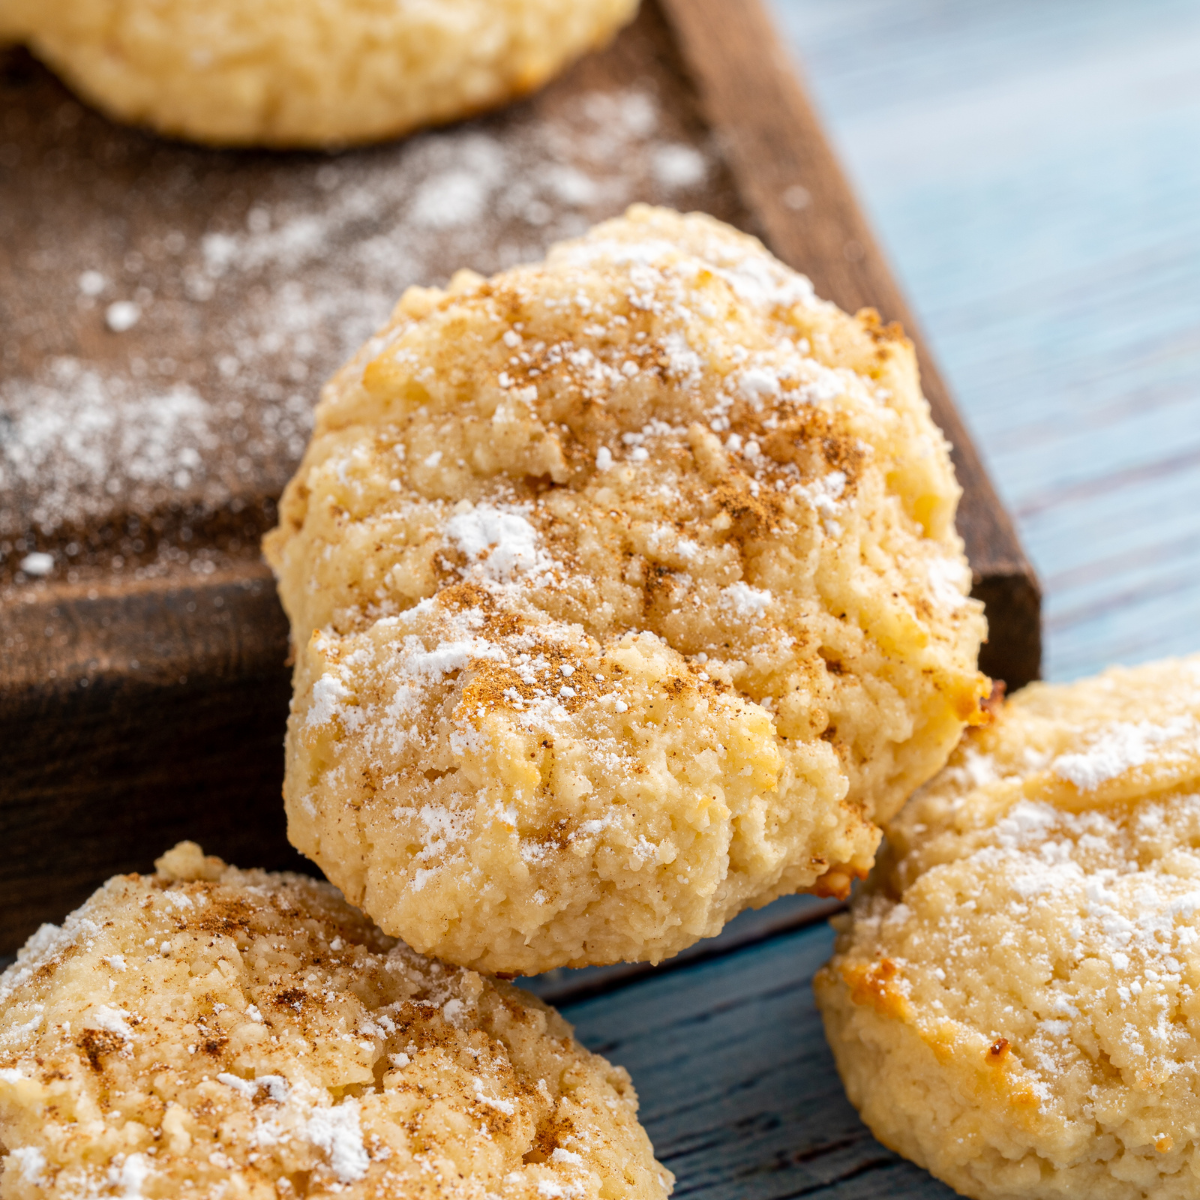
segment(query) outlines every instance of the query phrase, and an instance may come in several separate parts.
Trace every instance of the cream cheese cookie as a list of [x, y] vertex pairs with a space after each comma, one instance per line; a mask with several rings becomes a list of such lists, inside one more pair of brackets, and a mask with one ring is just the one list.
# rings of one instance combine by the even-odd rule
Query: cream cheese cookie
[[410, 289], [387, 327], [325, 388], [312, 441], [265, 544], [292, 627], [297, 657], [285, 790], [291, 840], [385, 928], [424, 952], [491, 971], [531, 973], [563, 965], [661, 959], [718, 930], [740, 910], [804, 888], [839, 894], [872, 864], [882, 821], [942, 765], [987, 688], [975, 665], [985, 626], [953, 522], [958, 491], [945, 445], [920, 392], [911, 344], [868, 312], [849, 318], [749, 238], [709, 218], [638, 207], [530, 265], [485, 280], [463, 271], [446, 291]]
[[1200, 1169], [1200, 657], [1120, 670], [1068, 685], [1030, 685], [1003, 708], [994, 726], [970, 732], [946, 769], [912, 800], [888, 831], [889, 845], [870, 887], [841, 926], [835, 956], [816, 978], [817, 995], [846, 1090], [876, 1136], [970, 1197], [1188, 1200], [1196, 1195]]
[[114, 118], [147, 126], [171, 135], [217, 145], [326, 146], [379, 140], [481, 111], [537, 88], [581, 53], [604, 42], [635, 13], [635, 0], [255, 0], [0, 0], [0, 37], [23, 41], [83, 96]]
[[159, 860], [157, 875], [114, 877], [59, 927], [43, 926], [0, 979], [0, 1194], [8, 1200], [37, 1197], [149, 1196], [174, 1198], [340, 1196], [353, 1200], [408, 1198], [662, 1200], [672, 1185], [636, 1118], [637, 1100], [626, 1073], [580, 1047], [561, 1016], [524, 991], [424, 958], [382, 934], [327, 884], [296, 876], [237, 870], [184, 842]]

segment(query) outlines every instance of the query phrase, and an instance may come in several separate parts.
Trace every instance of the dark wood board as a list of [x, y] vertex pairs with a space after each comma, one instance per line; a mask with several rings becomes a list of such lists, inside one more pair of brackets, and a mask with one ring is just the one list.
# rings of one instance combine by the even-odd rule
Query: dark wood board
[[[606, 50], [583, 61], [540, 95], [499, 114], [404, 142], [340, 156], [222, 153], [173, 144], [112, 125], [74, 101], [48, 73], [19, 52], [6, 52], [0, 70], [0, 319], [8, 332], [0, 349], [0, 836], [11, 850], [0, 867], [0, 953], [15, 947], [41, 920], [57, 918], [111, 872], [144, 867], [175, 838], [192, 835], [233, 860], [272, 866], [294, 863], [280, 816], [281, 746], [287, 701], [286, 626], [256, 547], [302, 448], [317, 388], [411, 282], [441, 282], [459, 265], [494, 271], [641, 199], [706, 210], [755, 233], [847, 309], [870, 303], [914, 336], [935, 416], [952, 440], [964, 495], [959, 522], [993, 629], [984, 668], [1015, 686], [1038, 674], [1038, 584], [757, 0], [659, 0]], [[108, 327], [109, 304], [136, 303], [142, 319], [122, 333]], [[32, 552], [52, 555], [52, 571], [39, 578], [20, 568]]]

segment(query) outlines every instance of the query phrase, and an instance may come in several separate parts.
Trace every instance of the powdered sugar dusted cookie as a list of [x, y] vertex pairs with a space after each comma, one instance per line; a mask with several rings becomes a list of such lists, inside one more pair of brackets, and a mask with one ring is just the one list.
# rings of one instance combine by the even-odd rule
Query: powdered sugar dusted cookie
[[376, 140], [481, 111], [538, 87], [581, 53], [607, 40], [636, 10], [636, 0], [437, 0], [436, 4], [377, 0], [173, 0], [0, 0], [0, 38], [23, 40], [79, 92], [114, 117], [201, 142], [238, 145], [317, 146]]
[[1003, 708], [995, 725], [969, 733], [945, 770], [911, 801], [889, 831], [889, 850], [870, 889], [843, 924], [834, 959], [816, 978], [817, 995], [847, 1092], [876, 1136], [969, 1196], [1182, 1200], [1195, 1196], [1200, 1167], [1200, 657], [1121, 670], [1069, 685], [1031, 685]]
[[431, 962], [381, 934], [328, 885], [295, 876], [236, 870], [185, 842], [160, 859], [158, 875], [116, 877], [58, 927], [44, 926], [0, 979], [0, 1143], [5, 1153], [0, 1191], [5, 1197], [288, 1197], [339, 1195], [352, 1198], [663, 1198], [671, 1186], [636, 1118], [637, 1101], [626, 1073], [578, 1046], [562, 1018], [528, 994], [467, 971]]
[[708, 218], [640, 207], [551, 252], [546, 263], [405, 294], [391, 323], [326, 388], [310, 449], [282, 501], [280, 527], [266, 539], [298, 650], [285, 791], [291, 839], [382, 925], [428, 954], [505, 973], [664, 956], [717, 931], [740, 910], [807, 887], [839, 894], [872, 864], [881, 821], [943, 764], [985, 686], [974, 665], [984, 625], [953, 523], [958, 492], [944, 443], [919, 392], [912, 346], [895, 330], [841, 313], [751, 239]]

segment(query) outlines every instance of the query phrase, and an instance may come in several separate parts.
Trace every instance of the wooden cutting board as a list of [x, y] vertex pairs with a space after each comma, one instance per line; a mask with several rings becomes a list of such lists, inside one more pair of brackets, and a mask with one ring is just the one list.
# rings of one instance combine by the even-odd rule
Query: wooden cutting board
[[537, 96], [495, 115], [392, 144], [340, 155], [221, 152], [180, 145], [111, 124], [78, 102], [22, 51], [0, 51], [0, 684], [0, 954], [11, 951], [43, 920], [59, 918], [112, 872], [143, 868], [172, 841], [188, 835], [231, 860], [271, 867], [300, 864], [285, 842], [280, 791], [288, 686], [286, 625], [257, 546], [306, 441], [319, 385], [378, 324], [408, 284], [441, 282], [462, 265], [487, 273], [541, 255], [547, 245], [641, 200], [706, 211], [754, 233], [846, 310], [871, 305], [914, 337], [933, 414], [951, 441], [964, 494], [958, 520], [992, 629], [983, 668], [1014, 688], [1039, 674], [1039, 587], [1014, 532], [758, 0], [648, 0], [634, 25]]

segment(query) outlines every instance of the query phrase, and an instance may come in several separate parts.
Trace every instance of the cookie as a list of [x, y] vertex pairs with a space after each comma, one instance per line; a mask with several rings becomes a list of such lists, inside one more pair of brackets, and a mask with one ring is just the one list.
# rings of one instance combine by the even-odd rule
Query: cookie
[[710, 935], [740, 910], [806, 888], [839, 895], [871, 866], [883, 820], [942, 765], [987, 688], [975, 665], [985, 626], [953, 522], [959, 487], [919, 386], [911, 343], [868, 311], [852, 318], [814, 296], [808, 280], [775, 261], [758, 242], [709, 218], [641, 207], [551, 251], [545, 262], [484, 279], [464, 271], [445, 290], [410, 289], [389, 324], [324, 390], [311, 443], [265, 544], [291, 624], [297, 658], [285, 790], [291, 840], [384, 928], [428, 954], [491, 971], [532, 973], [560, 966], [662, 958]]
[[637, 1101], [627, 1074], [579, 1046], [562, 1017], [524, 991], [422, 957], [382, 934], [327, 884], [292, 875], [237, 870], [183, 842], [159, 861], [157, 875], [114, 877], [59, 927], [43, 926], [0, 979], [0, 1141], [5, 1153], [0, 1189], [5, 1197], [166, 1196], [177, 1198], [339, 1196], [354, 1198], [662, 1198], [672, 1185], [636, 1119]]
[[633, 16], [637, 0], [440, 0], [436, 3], [397, 3], [392, 0], [258, 0], [250, 6], [235, 0], [0, 0], [0, 37], [23, 41], [83, 96], [115, 119], [145, 125], [165, 134], [216, 145], [323, 147], [378, 140], [482, 111], [537, 88], [583, 52], [602, 43]]
[[1031, 685], [1003, 708], [994, 726], [970, 732], [943, 772], [912, 800], [889, 830], [889, 845], [870, 887], [841, 926], [834, 959], [816, 977], [817, 996], [847, 1093], [877, 1137], [968, 1196], [1182, 1200], [1195, 1195], [1200, 1155], [1200, 657], [1120, 670], [1067, 685]]

